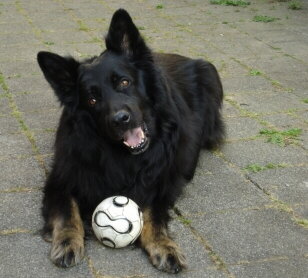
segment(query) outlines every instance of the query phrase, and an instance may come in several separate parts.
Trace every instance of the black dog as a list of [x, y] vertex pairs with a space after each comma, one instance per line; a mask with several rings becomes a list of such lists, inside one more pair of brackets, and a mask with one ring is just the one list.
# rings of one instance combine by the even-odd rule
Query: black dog
[[47, 52], [38, 52], [38, 62], [44, 74], [64, 108], [57, 132], [53, 167], [44, 189], [43, 216], [45, 220], [44, 237], [52, 242], [51, 259], [58, 266], [67, 267], [77, 264], [84, 257], [84, 223], [90, 220], [95, 207], [105, 198], [115, 195], [124, 195], [132, 199], [142, 208], [144, 217], [144, 227], [138, 241], [148, 255], [153, 265], [161, 270], [177, 274], [185, 265], [185, 258], [178, 246], [168, 235], [167, 226], [169, 219], [168, 209], [172, 208], [183, 187], [193, 176], [201, 148], [213, 148], [223, 140], [224, 132], [220, 111], [223, 95], [222, 87], [217, 71], [213, 65], [203, 60], [194, 60], [177, 55], [152, 53], [143, 40], [128, 13], [121, 8], [113, 16], [106, 40], [106, 50], [99, 56], [80, 62], [70, 57], [63, 57]]

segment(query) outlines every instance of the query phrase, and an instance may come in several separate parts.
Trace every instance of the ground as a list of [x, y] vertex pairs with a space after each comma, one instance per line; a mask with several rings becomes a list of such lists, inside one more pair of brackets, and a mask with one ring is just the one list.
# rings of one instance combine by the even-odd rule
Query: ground
[[[86, 257], [80, 265], [69, 269], [58, 269], [48, 259], [50, 245], [42, 240], [39, 233], [42, 223], [40, 212], [43, 185], [52, 160], [52, 144], [61, 109], [36, 62], [36, 53], [41, 50], [52, 51], [61, 54], [69, 54], [81, 59], [101, 52], [104, 48], [103, 38], [113, 12], [120, 7], [127, 8], [149, 45], [158, 52], [173, 52], [192, 57], [207, 59], [215, 64], [221, 76], [225, 92], [223, 112], [227, 127], [228, 137], [222, 149], [214, 152], [203, 152], [194, 180], [187, 187], [183, 195], [172, 212], [173, 218], [170, 228], [175, 239], [184, 250], [188, 261], [188, 269], [176, 277], [180, 277], [297, 278], [306, 277], [308, 270], [308, 172], [307, 168], [308, 124], [308, 1], [250, 0], [250, 5], [245, 1], [227, 1], [189, 0], [166, 1], [144, 0], [111, 1], [101, 0], [46, 0], [42, 1], [26, 0], [1, 0], [0, 7], [0, 170], [0, 276], [5, 278], [34, 277], [91, 277], [95, 278], [136, 277], [170, 277], [153, 268], [141, 250], [132, 247], [116, 250], [107, 249], [94, 239], [86, 242]], [[223, 5], [232, 2], [235, 6]]]

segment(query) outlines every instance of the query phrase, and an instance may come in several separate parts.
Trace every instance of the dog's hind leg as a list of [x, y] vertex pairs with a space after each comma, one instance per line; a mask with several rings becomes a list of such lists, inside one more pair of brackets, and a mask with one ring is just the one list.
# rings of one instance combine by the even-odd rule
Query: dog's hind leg
[[184, 268], [186, 268], [186, 260], [181, 250], [173, 240], [169, 237], [167, 232], [167, 228], [162, 225], [156, 224], [153, 220], [152, 213], [150, 209], [146, 209], [143, 213], [144, 219], [144, 226], [141, 234], [139, 239], [142, 247], [146, 252], [149, 256], [151, 262], [157, 269], [171, 273], [176, 273], [180, 272]]
[[74, 199], [70, 199], [70, 211], [68, 216], [64, 216], [61, 212], [56, 213], [50, 216], [47, 224], [51, 233], [51, 239], [52, 245], [50, 253], [50, 257], [53, 263], [61, 267], [69, 267], [77, 264], [81, 261], [84, 256], [84, 230], [83, 223], [80, 216], [78, 206]]

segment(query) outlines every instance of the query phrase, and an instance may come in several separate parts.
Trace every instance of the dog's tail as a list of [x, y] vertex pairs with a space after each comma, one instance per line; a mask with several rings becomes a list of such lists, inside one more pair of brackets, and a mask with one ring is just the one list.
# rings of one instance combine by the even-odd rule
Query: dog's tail
[[204, 103], [203, 112], [204, 112], [203, 117], [204, 123], [203, 121], [202, 143], [202, 147], [206, 149], [214, 149], [218, 147], [223, 143], [225, 136], [225, 127], [223, 122], [221, 113], [223, 97], [223, 89], [221, 81], [215, 66], [208, 62], [200, 60], [199, 67], [200, 70], [199, 81], [201, 85], [201, 92], [203, 100], [201, 103]]

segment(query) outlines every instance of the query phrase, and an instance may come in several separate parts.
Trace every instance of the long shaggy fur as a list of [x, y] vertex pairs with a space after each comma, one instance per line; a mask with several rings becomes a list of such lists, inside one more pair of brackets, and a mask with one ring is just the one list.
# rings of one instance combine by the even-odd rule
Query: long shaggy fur
[[[106, 50], [99, 56], [80, 62], [70, 57], [64, 57], [48, 52], [39, 52], [38, 61], [45, 76], [64, 107], [56, 137], [54, 162], [44, 190], [43, 211], [45, 222], [44, 232], [53, 236], [54, 230], [54, 219], [60, 219], [65, 225], [72, 222], [71, 204], [73, 200], [78, 206], [83, 221], [89, 221], [96, 206], [104, 199], [113, 195], [124, 195], [134, 200], [142, 209], [151, 211], [151, 226], [166, 228], [169, 218], [168, 209], [173, 206], [183, 187], [193, 177], [201, 148], [215, 148], [224, 138], [224, 128], [220, 112], [223, 96], [222, 86], [217, 71], [211, 63], [201, 60], [196, 60], [177, 55], [152, 53], [145, 43], [126, 11], [120, 9], [114, 14], [106, 40]], [[148, 148], [136, 156], [123, 144], [127, 131], [138, 127], [141, 123], [145, 124], [149, 143]], [[159, 262], [160, 269], [171, 272], [177, 272], [183, 264], [174, 260], [178, 267], [167, 266]], [[126, 117], [122, 116], [118, 122], [119, 111], [124, 111]], [[129, 86], [122, 82], [123, 76], [129, 80]], [[67, 267], [57, 260], [56, 264]]]

